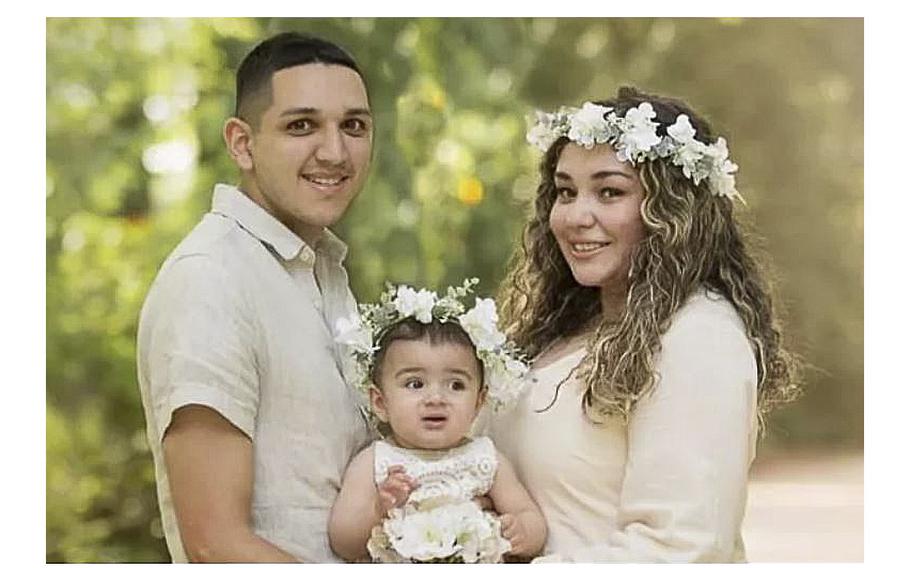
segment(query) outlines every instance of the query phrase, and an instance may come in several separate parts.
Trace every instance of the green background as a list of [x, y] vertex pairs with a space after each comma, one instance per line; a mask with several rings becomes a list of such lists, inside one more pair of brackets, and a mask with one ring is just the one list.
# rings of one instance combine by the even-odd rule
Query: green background
[[224, 19], [47, 19], [47, 234], [47, 562], [167, 561], [135, 372], [136, 315], [161, 260], [209, 207], [213, 183], [238, 181], [221, 139], [221, 126], [233, 107], [234, 70], [251, 46], [275, 32], [293, 30], [318, 34], [347, 46], [366, 73], [377, 127], [372, 173], [367, 186], [337, 230], [352, 248], [348, 264], [354, 292], [362, 300], [375, 300], [386, 280], [438, 287], [479, 275], [481, 293], [491, 294], [504, 274], [535, 188], [537, 154], [523, 142], [530, 112], [609, 96], [623, 83], [683, 98], [708, 117], [730, 143], [732, 159], [739, 164], [738, 187], [748, 203], [741, 216], [767, 254], [790, 342], [809, 362], [807, 395], [772, 416], [759, 452], [862, 449], [863, 428], [863, 21], [854, 19]]

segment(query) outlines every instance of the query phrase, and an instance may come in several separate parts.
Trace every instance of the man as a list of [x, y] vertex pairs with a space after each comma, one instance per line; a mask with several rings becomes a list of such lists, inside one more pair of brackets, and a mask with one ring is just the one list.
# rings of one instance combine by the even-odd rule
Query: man
[[341, 360], [332, 338], [335, 321], [356, 309], [342, 262], [347, 247], [326, 228], [338, 221], [363, 185], [371, 157], [372, 123], [365, 83], [353, 59], [339, 47], [324, 41], [287, 32], [259, 44], [238, 68], [236, 114], [225, 123], [224, 136], [228, 151], [240, 170], [240, 186], [215, 185], [212, 209], [165, 261], [148, 295], [140, 317], [138, 344], [138, 374], [157, 477], [158, 495], [168, 547], [174, 561], [255, 562], [339, 562], [330, 549], [326, 533], [329, 513], [349, 458], [367, 442], [367, 427], [340, 373]]

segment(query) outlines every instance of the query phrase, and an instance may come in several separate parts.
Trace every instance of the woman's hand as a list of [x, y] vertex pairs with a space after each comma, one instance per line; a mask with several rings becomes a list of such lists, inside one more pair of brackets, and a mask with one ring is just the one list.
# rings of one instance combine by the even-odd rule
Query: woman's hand
[[404, 505], [413, 490], [418, 486], [417, 482], [408, 476], [403, 466], [399, 465], [389, 467], [386, 479], [382, 483], [377, 486], [377, 512], [380, 518], [385, 518], [391, 510]]
[[503, 537], [510, 542], [511, 549], [507, 555], [527, 558], [535, 554], [538, 550], [531, 550], [530, 543], [529, 529], [522, 520], [520, 515], [507, 513], [500, 516], [500, 523]]

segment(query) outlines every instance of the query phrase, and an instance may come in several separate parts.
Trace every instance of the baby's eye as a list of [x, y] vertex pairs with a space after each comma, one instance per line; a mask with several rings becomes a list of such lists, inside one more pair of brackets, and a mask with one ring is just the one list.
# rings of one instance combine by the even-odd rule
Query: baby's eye
[[466, 383], [463, 380], [457, 379], [451, 382], [450, 387], [453, 391], [464, 391], [467, 387]]
[[415, 390], [422, 388], [424, 385], [422, 380], [418, 378], [409, 378], [405, 383], [405, 388]]

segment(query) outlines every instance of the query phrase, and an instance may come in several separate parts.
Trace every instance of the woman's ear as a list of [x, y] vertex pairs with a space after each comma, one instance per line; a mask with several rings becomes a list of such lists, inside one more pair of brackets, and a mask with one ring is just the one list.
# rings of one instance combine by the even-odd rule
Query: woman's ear
[[384, 399], [381, 390], [375, 385], [370, 385], [369, 395], [371, 406], [373, 411], [381, 422], [386, 423], [389, 421]]
[[241, 170], [246, 171], [252, 170], [254, 165], [253, 161], [252, 152], [253, 143], [252, 138], [252, 128], [244, 121], [236, 117], [231, 117], [225, 123], [223, 131], [224, 140], [228, 151], [231, 157]]

